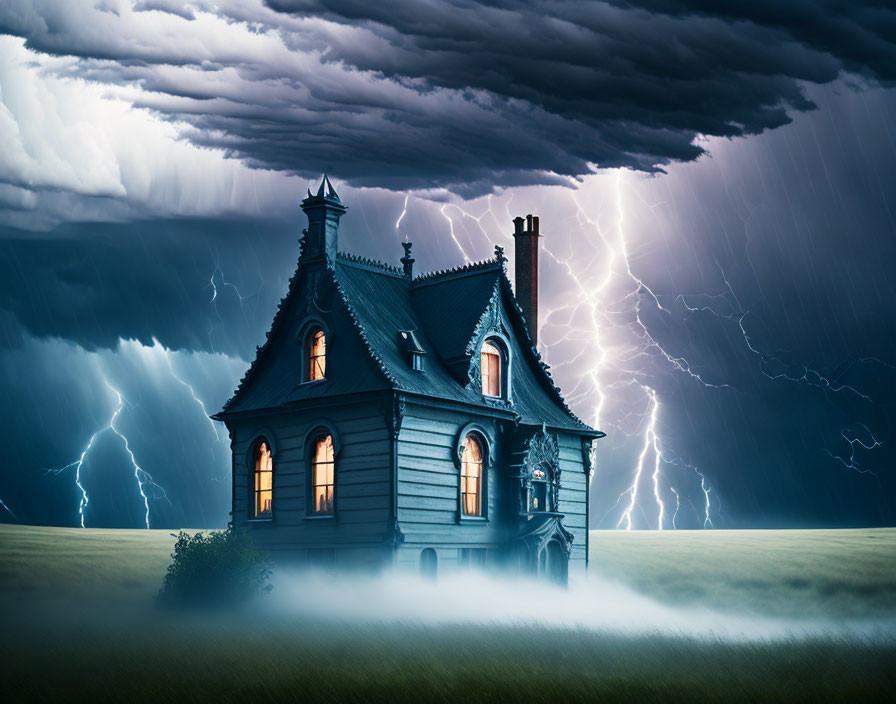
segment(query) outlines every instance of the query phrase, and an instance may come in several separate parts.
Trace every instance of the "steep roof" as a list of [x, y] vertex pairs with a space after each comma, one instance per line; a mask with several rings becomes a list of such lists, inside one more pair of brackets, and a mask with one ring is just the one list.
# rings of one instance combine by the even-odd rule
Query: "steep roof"
[[[341, 253], [325, 268], [371, 361], [378, 370], [382, 387], [435, 398], [463, 402], [490, 408], [504, 408], [517, 414], [522, 423], [574, 430], [596, 436], [601, 434], [588, 427], [568, 409], [532, 343], [507, 278], [501, 255], [487, 261], [411, 278], [393, 266]], [[486, 319], [494, 306], [500, 306], [510, 323], [515, 349], [512, 404], [484, 399], [478, 389], [473, 389], [467, 377], [472, 350], [487, 323]], [[219, 417], [244, 411], [276, 407], [309, 397], [305, 390], [293, 390], [289, 383], [253, 384], [272, 342], [287, 324], [285, 311], [297, 295], [302, 261], [276, 314], [267, 342], [258, 349], [258, 353], [233, 397], [228, 401]], [[407, 346], [399, 336], [399, 331], [414, 331], [415, 342], [426, 352], [424, 372], [416, 371], [409, 362]], [[268, 390], [254, 390], [253, 386], [268, 386]]]

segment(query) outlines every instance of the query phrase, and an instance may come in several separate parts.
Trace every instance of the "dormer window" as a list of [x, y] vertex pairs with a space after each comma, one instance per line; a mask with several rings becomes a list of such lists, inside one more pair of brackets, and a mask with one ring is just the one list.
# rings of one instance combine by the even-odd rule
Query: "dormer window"
[[399, 344], [400, 346], [408, 356], [408, 361], [412, 369], [419, 371], [424, 371], [424, 356], [426, 353], [421, 344], [415, 331], [411, 330], [402, 330], [398, 332]]
[[480, 362], [481, 370], [482, 392], [485, 396], [498, 397], [503, 397], [503, 381], [502, 376], [503, 356], [501, 351], [493, 340], [487, 340], [482, 344]]
[[308, 381], [325, 380], [326, 366], [326, 337], [324, 331], [318, 327], [312, 329], [309, 334], [308, 341]]

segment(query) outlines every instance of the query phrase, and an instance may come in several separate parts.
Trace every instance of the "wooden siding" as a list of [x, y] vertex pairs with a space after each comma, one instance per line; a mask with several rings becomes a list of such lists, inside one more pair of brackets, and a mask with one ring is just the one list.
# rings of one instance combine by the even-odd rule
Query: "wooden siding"
[[564, 515], [563, 524], [574, 536], [569, 567], [571, 574], [583, 572], [586, 566], [587, 550], [587, 532], [588, 509], [586, 501], [586, 488], [589, 478], [585, 472], [580, 437], [572, 434], [558, 433], [558, 439], [561, 474], [561, 488], [559, 493], [558, 510]]
[[[304, 556], [309, 548], [327, 549], [338, 548], [337, 562], [354, 560], [360, 555], [367, 561], [378, 561], [384, 556], [383, 542], [391, 510], [391, 435], [386, 426], [382, 403], [370, 402], [364, 404], [329, 407], [320, 410], [306, 409], [293, 413], [248, 420], [231, 420], [233, 429], [234, 477], [233, 514], [235, 525], [247, 527], [259, 547], [270, 552], [275, 557]], [[335, 469], [335, 518], [309, 517], [306, 511], [306, 440], [308, 433], [324, 419], [335, 427], [339, 443]], [[274, 449], [272, 519], [264, 521], [249, 520], [251, 470], [249, 452], [259, 434], [267, 434]]]
[[464, 413], [409, 404], [402, 426], [398, 443], [398, 519], [405, 539], [397, 554], [397, 563], [415, 567], [423, 547], [437, 548], [440, 566], [456, 562], [458, 549], [462, 547], [499, 547], [505, 534], [500, 530], [501, 520], [499, 502], [502, 467], [501, 449], [497, 440], [496, 423], [493, 419], [476, 420], [489, 436], [491, 465], [486, 477], [486, 520], [459, 518], [459, 468], [455, 460], [455, 455], [459, 434], [474, 418]]

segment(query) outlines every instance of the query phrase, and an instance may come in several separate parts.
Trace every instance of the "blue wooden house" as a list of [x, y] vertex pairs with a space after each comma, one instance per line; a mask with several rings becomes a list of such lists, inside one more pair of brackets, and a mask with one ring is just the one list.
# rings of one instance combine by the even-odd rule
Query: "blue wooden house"
[[514, 219], [517, 298], [505, 273], [505, 257], [498, 246], [494, 259], [415, 277], [409, 242], [399, 268], [337, 251], [339, 220], [347, 210], [325, 176], [319, 190], [301, 202], [309, 222], [303, 233], [298, 266], [265, 341], [232, 398], [214, 418], [227, 424], [232, 446], [233, 524], [247, 528], [257, 544], [274, 555], [321, 564], [411, 566], [429, 573], [460, 566], [503, 567], [565, 581], [569, 571], [587, 567], [591, 442], [604, 435], [581, 422], [565, 404], [535, 349], [537, 311], [538, 217]]

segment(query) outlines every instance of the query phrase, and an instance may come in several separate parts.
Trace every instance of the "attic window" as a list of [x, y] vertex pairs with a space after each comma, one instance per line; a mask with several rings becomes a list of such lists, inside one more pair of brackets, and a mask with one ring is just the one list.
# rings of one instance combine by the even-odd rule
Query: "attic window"
[[310, 331], [308, 342], [308, 381], [321, 380], [325, 378], [326, 366], [326, 337], [324, 331], [319, 328], [315, 328]]
[[403, 330], [398, 332], [399, 345], [408, 357], [409, 363], [412, 369], [419, 371], [424, 371], [424, 356], [426, 353], [419, 341], [416, 331], [410, 330]]
[[503, 355], [493, 340], [487, 340], [482, 344], [480, 361], [481, 369], [482, 393], [487, 396], [498, 397], [503, 396], [502, 377]]

